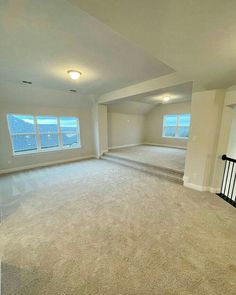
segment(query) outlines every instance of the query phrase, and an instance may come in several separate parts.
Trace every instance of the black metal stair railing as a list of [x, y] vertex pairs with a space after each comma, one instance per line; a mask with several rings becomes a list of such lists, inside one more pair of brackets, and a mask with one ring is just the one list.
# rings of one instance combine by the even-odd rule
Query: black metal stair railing
[[220, 193], [216, 194], [219, 196], [229, 203], [235, 207], [236, 207], [236, 159], [230, 158], [225, 155], [223, 155], [221, 159], [225, 161], [223, 177], [222, 182], [221, 189]]

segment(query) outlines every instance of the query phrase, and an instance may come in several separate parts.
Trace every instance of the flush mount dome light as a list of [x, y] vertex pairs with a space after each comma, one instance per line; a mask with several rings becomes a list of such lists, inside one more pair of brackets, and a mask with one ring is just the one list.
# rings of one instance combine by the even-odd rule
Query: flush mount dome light
[[171, 99], [169, 98], [171, 97], [167, 96], [163, 98], [163, 102], [167, 102]]
[[80, 75], [81, 77], [81, 72], [73, 70], [70, 70], [66, 72], [69, 74], [69, 75], [71, 79], [75, 80], [79, 79]]

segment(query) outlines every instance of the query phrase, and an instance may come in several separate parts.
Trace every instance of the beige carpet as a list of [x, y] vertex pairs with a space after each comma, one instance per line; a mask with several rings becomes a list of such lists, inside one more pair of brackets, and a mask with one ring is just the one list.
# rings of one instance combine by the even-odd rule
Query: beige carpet
[[121, 157], [130, 160], [132, 160], [147, 164], [155, 165], [157, 166], [164, 167], [180, 171], [184, 171], [185, 164], [186, 150], [182, 149], [154, 146], [144, 145], [135, 146], [131, 147], [115, 149], [109, 150], [109, 154]]
[[39, 294], [98, 295], [197, 294], [220, 294], [236, 294], [236, 210], [214, 194], [197, 192], [141, 172], [101, 160], [92, 160], [31, 171], [0, 178], [1, 196], [2, 223], [0, 227], [0, 256], [2, 256], [2, 274], [3, 294], [25, 294], [35, 295]]

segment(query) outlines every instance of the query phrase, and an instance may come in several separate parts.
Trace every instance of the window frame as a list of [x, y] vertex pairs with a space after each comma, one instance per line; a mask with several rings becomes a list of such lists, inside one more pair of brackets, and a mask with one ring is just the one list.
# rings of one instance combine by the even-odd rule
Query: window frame
[[[163, 138], [178, 139], [188, 140], [190, 138], [188, 137], [180, 137], [179, 134], [179, 128], [182, 127], [188, 127], [190, 131], [191, 117], [191, 113], [181, 113], [179, 114], [167, 114], [163, 115], [163, 121], [162, 132], [162, 136]], [[171, 126], [165, 125], [165, 117], [168, 116], [176, 116], [176, 124], [175, 126]], [[179, 119], [181, 115], [189, 115], [190, 117], [190, 124], [188, 125], [179, 125]], [[168, 128], [166, 127], [171, 127], [175, 128], [175, 136], [166, 136], [165, 133], [165, 128]]]
[[[12, 151], [13, 156], [27, 155], [44, 153], [51, 152], [62, 151], [74, 149], [81, 149], [82, 144], [81, 143], [80, 122], [79, 118], [77, 117], [62, 116], [46, 115], [37, 115], [27, 114], [11, 113], [7, 113], [6, 117], [8, 129], [8, 133], [10, 138]], [[76, 119], [77, 125], [77, 132], [74, 132], [70, 132], [72, 133], [77, 135], [77, 140], [78, 144], [74, 146], [63, 146], [62, 137], [63, 132], [61, 132], [60, 119], [61, 118], [72, 118]], [[22, 116], [29, 116], [33, 117], [34, 123], [34, 133], [28, 133], [30, 132], [22, 133], [11, 133], [10, 125], [9, 122], [8, 117], [9, 115]], [[35, 135], [36, 139], [36, 149], [34, 150], [22, 151], [16, 152], [14, 151], [13, 138], [14, 135]], [[58, 132], [39, 132], [37, 117], [53, 117], [57, 119], [57, 122]], [[58, 134], [58, 147], [54, 147], [42, 148], [41, 143], [40, 134]], [[65, 133], [70, 133], [69, 131]]]
[[[62, 116], [58, 117], [59, 136], [59, 143], [63, 148], [64, 149], [69, 149], [74, 148], [69, 146], [64, 146], [63, 143], [63, 139], [62, 135], [65, 134], [76, 134], [77, 142], [78, 142], [78, 146], [82, 147], [81, 146], [81, 142], [80, 129], [80, 122], [79, 118], [75, 117], [63, 117], [65, 116], [61, 117]], [[77, 132], [71, 131], [67, 131], [65, 132], [61, 130], [60, 118], [61, 119], [63, 118], [75, 118], [77, 121]]]
[[[38, 150], [42, 152], [49, 151], [61, 150], [59, 135], [58, 117], [56, 116], [38, 115], [33, 117], [35, 118], [34, 119], [36, 128], [36, 132], [37, 142]], [[39, 131], [38, 122], [38, 118], [41, 117], [51, 117], [56, 118], [57, 124], [58, 132], [41, 132]], [[58, 146], [56, 147], [50, 147], [42, 148], [41, 138], [40, 135], [49, 135], [51, 134], [57, 134], [58, 136]]]
[[[37, 152], [38, 145], [37, 140], [36, 128], [35, 123], [35, 119], [34, 115], [28, 114], [19, 114], [7, 113], [6, 118], [7, 119], [8, 133], [10, 138], [12, 151], [13, 156], [21, 154], [32, 154]], [[34, 132], [15, 133], [11, 133], [10, 125], [9, 122], [8, 118], [10, 115], [23, 116], [29, 116], [33, 117], [34, 123]], [[17, 136], [15, 135], [34, 135], [36, 139], [36, 149], [32, 150], [29, 150], [17, 152], [14, 151], [13, 136]]]

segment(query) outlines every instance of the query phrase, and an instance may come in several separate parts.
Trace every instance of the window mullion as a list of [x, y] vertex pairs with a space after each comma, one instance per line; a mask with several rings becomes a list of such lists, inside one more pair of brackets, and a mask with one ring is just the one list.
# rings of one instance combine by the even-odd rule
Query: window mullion
[[37, 146], [37, 150], [41, 150], [41, 143], [39, 131], [38, 127], [37, 120], [36, 116], [34, 116], [35, 131], [36, 137]]
[[58, 132], [59, 142], [59, 146], [61, 150], [63, 147], [62, 139], [62, 135], [60, 123], [60, 117], [57, 117]]
[[179, 115], [175, 115], [177, 116], [177, 121], [176, 132], [176, 136], [178, 139], [179, 135]]
[[80, 147], [81, 145], [80, 130], [79, 119], [77, 119], [77, 133], [76, 131], [77, 137], [77, 145], [78, 143]]

